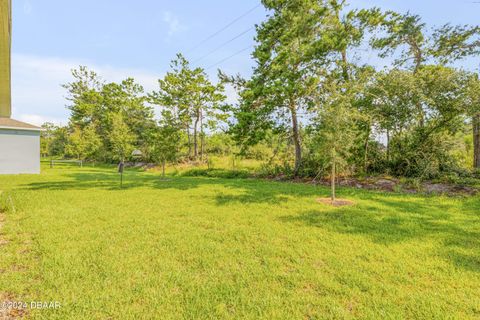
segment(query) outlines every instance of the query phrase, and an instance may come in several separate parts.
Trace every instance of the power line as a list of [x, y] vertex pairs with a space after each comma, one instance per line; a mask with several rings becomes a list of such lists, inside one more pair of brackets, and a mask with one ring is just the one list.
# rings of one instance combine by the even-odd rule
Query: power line
[[217, 51], [221, 49], [230, 43], [244, 35], [250, 31], [254, 29], [254, 27], [251, 27], [237, 35], [220, 45], [203, 56], [193, 61], [192, 64], [194, 64], [200, 61], [209, 56]]
[[262, 5], [258, 4], [252, 8], [233, 20], [229, 23], [217, 31], [212, 34], [201, 41], [196, 45], [186, 52], [187, 54], [191, 52], [199, 47], [228, 28], [238, 21], [252, 12], [256, 9]]
[[228, 60], [241, 53], [242, 53], [247, 50], [252, 48], [253, 46], [251, 45], [243, 49], [238, 51], [231, 55], [207, 67], [205, 70], [208, 70]]

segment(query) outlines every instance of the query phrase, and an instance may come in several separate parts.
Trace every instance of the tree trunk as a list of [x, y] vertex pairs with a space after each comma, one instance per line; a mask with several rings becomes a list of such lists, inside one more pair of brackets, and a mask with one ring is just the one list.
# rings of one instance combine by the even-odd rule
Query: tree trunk
[[364, 173], [367, 173], [368, 167], [368, 153], [369, 143], [369, 139], [371, 132], [371, 127], [369, 123], [366, 137], [364, 147]]
[[387, 140], [387, 144], [386, 148], [387, 156], [387, 161], [390, 161], [390, 133], [389, 129], [386, 130]]
[[[415, 62], [414, 73], [416, 75], [420, 69], [422, 65], [423, 60], [423, 56], [417, 44], [414, 44], [412, 47], [414, 51], [415, 58]], [[421, 102], [417, 102], [416, 105], [417, 110], [418, 114], [418, 121], [419, 121], [418, 125], [422, 128], [424, 127], [425, 123], [425, 117], [423, 109]]]
[[472, 120], [473, 129], [473, 133], [474, 153], [474, 168], [479, 169], [480, 169], [480, 113], [474, 116]]
[[200, 140], [200, 146], [201, 144], [200, 149], [201, 159], [202, 163], [204, 161], [205, 149], [205, 138], [203, 130], [200, 134], [201, 135]]
[[204, 138], [203, 121], [203, 113], [201, 109], [200, 112], [200, 154], [201, 160], [203, 163], [204, 155]]
[[194, 123], [194, 132], [193, 136], [194, 142], [194, 160], [197, 160], [198, 154], [198, 128], [199, 116], [197, 112], [197, 116]]
[[191, 137], [189, 127], [187, 127], [187, 132], [188, 154], [188, 159], [191, 159], [192, 157], [192, 152], [191, 141]]
[[342, 57], [342, 70], [343, 76], [345, 81], [349, 81], [348, 63], [347, 54], [346, 50], [344, 48], [341, 53]]
[[364, 163], [364, 173], [367, 173], [368, 169], [368, 151], [369, 143], [369, 139], [367, 138], [365, 142], [365, 146]]
[[297, 176], [299, 172], [301, 166], [302, 158], [301, 142], [300, 139], [299, 129], [297, 116], [296, 109], [293, 103], [290, 104], [290, 109], [292, 120], [292, 132], [295, 149], [295, 159], [294, 176]]
[[336, 199], [336, 162], [335, 155], [334, 155], [332, 160], [331, 171], [331, 199], [332, 203], [334, 203]]
[[423, 56], [421, 51], [417, 44], [413, 44], [413, 42], [411, 46], [413, 48], [414, 56], [414, 64], [415, 62], [414, 70], [414, 74], [417, 74], [420, 69], [422, 65], [423, 60]]

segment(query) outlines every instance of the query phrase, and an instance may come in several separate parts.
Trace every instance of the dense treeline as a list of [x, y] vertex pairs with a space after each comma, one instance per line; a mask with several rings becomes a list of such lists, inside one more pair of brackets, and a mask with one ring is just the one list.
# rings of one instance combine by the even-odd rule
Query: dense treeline
[[[468, 174], [473, 167], [480, 168], [480, 81], [477, 74], [456, 67], [456, 62], [480, 53], [480, 28], [476, 26], [455, 26], [427, 27], [417, 15], [382, 11], [376, 8], [368, 10], [349, 10], [346, 1], [262, 0], [269, 13], [268, 19], [257, 27], [256, 46], [252, 54], [256, 64], [249, 80], [219, 72], [220, 84], [212, 83], [202, 68], [192, 68], [183, 56], [179, 55], [172, 61], [171, 69], [159, 83], [158, 91], [147, 93], [132, 78], [116, 83], [105, 83], [93, 72], [84, 67], [73, 71], [74, 80], [66, 85], [71, 113], [69, 126], [59, 128], [47, 124], [42, 146], [45, 154], [109, 162], [130, 158], [133, 150], [141, 150], [144, 160], [161, 163], [185, 161], [206, 162], [209, 154], [234, 154], [264, 160], [273, 172], [296, 176], [330, 176], [333, 180], [337, 174], [388, 174], [430, 179], [443, 174]], [[358, 51], [377, 55], [388, 67], [377, 69], [361, 60]], [[240, 97], [237, 105], [226, 105], [224, 85], [234, 85]], [[154, 115], [154, 108], [160, 112], [160, 118]]]

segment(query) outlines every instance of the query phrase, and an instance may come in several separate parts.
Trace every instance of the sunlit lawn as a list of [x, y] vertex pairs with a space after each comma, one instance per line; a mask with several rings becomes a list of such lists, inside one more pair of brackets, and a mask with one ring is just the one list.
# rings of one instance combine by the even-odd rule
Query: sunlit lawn
[[60, 301], [61, 309], [29, 310], [28, 317], [44, 319], [224, 319], [415, 319], [446, 318], [469, 319], [480, 318], [480, 198], [450, 198], [378, 193], [340, 188], [340, 196], [357, 202], [353, 207], [333, 208], [317, 203], [316, 198], [327, 195], [327, 188], [308, 185], [252, 180], [173, 176], [161, 181], [159, 173], [127, 172], [123, 189], [118, 188], [118, 175], [113, 168], [44, 168], [41, 176], [0, 176], [1, 204], [4, 210], [0, 244], [0, 294], [12, 296], [21, 301]]

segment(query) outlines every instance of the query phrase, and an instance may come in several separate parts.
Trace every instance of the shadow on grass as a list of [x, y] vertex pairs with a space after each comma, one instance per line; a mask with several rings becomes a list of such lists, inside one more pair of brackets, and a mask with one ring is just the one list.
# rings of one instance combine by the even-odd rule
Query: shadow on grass
[[478, 227], [480, 223], [480, 216], [478, 212], [480, 207], [480, 198], [465, 199], [461, 207], [466, 208], [460, 213], [452, 214], [452, 210], [459, 209], [454, 204], [438, 204], [433, 197], [423, 204], [416, 202], [410, 202], [400, 198], [391, 199], [387, 196], [381, 198], [373, 196], [370, 200], [374, 201], [376, 205], [348, 207], [324, 211], [318, 210], [310, 210], [299, 214], [280, 217], [279, 220], [283, 222], [300, 224], [327, 229], [333, 232], [363, 236], [378, 244], [388, 245], [404, 241], [428, 239], [438, 243], [438, 255], [453, 263], [456, 267], [475, 272], [480, 273], [480, 233]]
[[114, 191], [119, 190], [127, 190], [139, 188], [150, 188], [162, 190], [174, 189], [185, 191], [207, 185], [216, 185], [237, 191], [239, 194], [226, 194], [220, 193], [216, 195], [215, 200], [218, 205], [223, 205], [239, 203], [275, 203], [287, 201], [289, 196], [315, 196], [319, 190], [310, 186], [288, 183], [280, 183], [246, 178], [242, 173], [219, 170], [209, 171], [207, 176], [204, 172], [178, 176], [166, 176], [170, 179], [165, 180], [158, 174], [131, 171], [127, 171], [124, 175], [122, 188], [120, 188], [120, 175], [113, 170], [109, 172], [87, 169], [80, 172], [66, 172], [61, 176], [62, 180], [34, 182], [22, 186], [30, 190], [80, 190], [101, 189]]
[[[335, 209], [319, 205], [319, 209], [295, 212], [291, 215], [279, 217], [278, 221], [328, 229], [334, 232], [358, 235], [365, 237], [376, 243], [388, 245], [412, 239], [433, 239], [438, 242], [438, 253], [456, 266], [471, 271], [480, 272], [480, 233], [478, 227], [480, 223], [480, 197], [474, 197], [456, 201], [441, 201], [439, 197], [430, 196], [388, 194], [352, 189], [340, 189], [341, 197], [361, 199], [357, 205]], [[161, 190], [173, 189], [186, 191], [208, 185], [216, 185], [235, 191], [235, 195], [220, 192], [213, 197], [218, 206], [258, 203], [274, 204], [294, 199], [304, 202], [306, 197], [312, 199], [329, 194], [327, 188], [301, 184], [248, 179], [239, 179], [237, 173], [220, 172], [220, 178], [210, 178], [215, 172], [210, 171], [206, 177], [204, 172], [196, 173], [191, 176], [172, 177], [167, 181], [161, 179], [160, 175], [133, 170], [129, 170], [125, 173], [123, 189], [119, 185], [119, 175], [115, 170], [86, 168], [80, 172], [67, 172], [59, 177], [64, 180], [30, 183], [22, 187], [32, 190], [87, 190], [95, 188], [114, 191], [127, 190], [146, 187]]]

